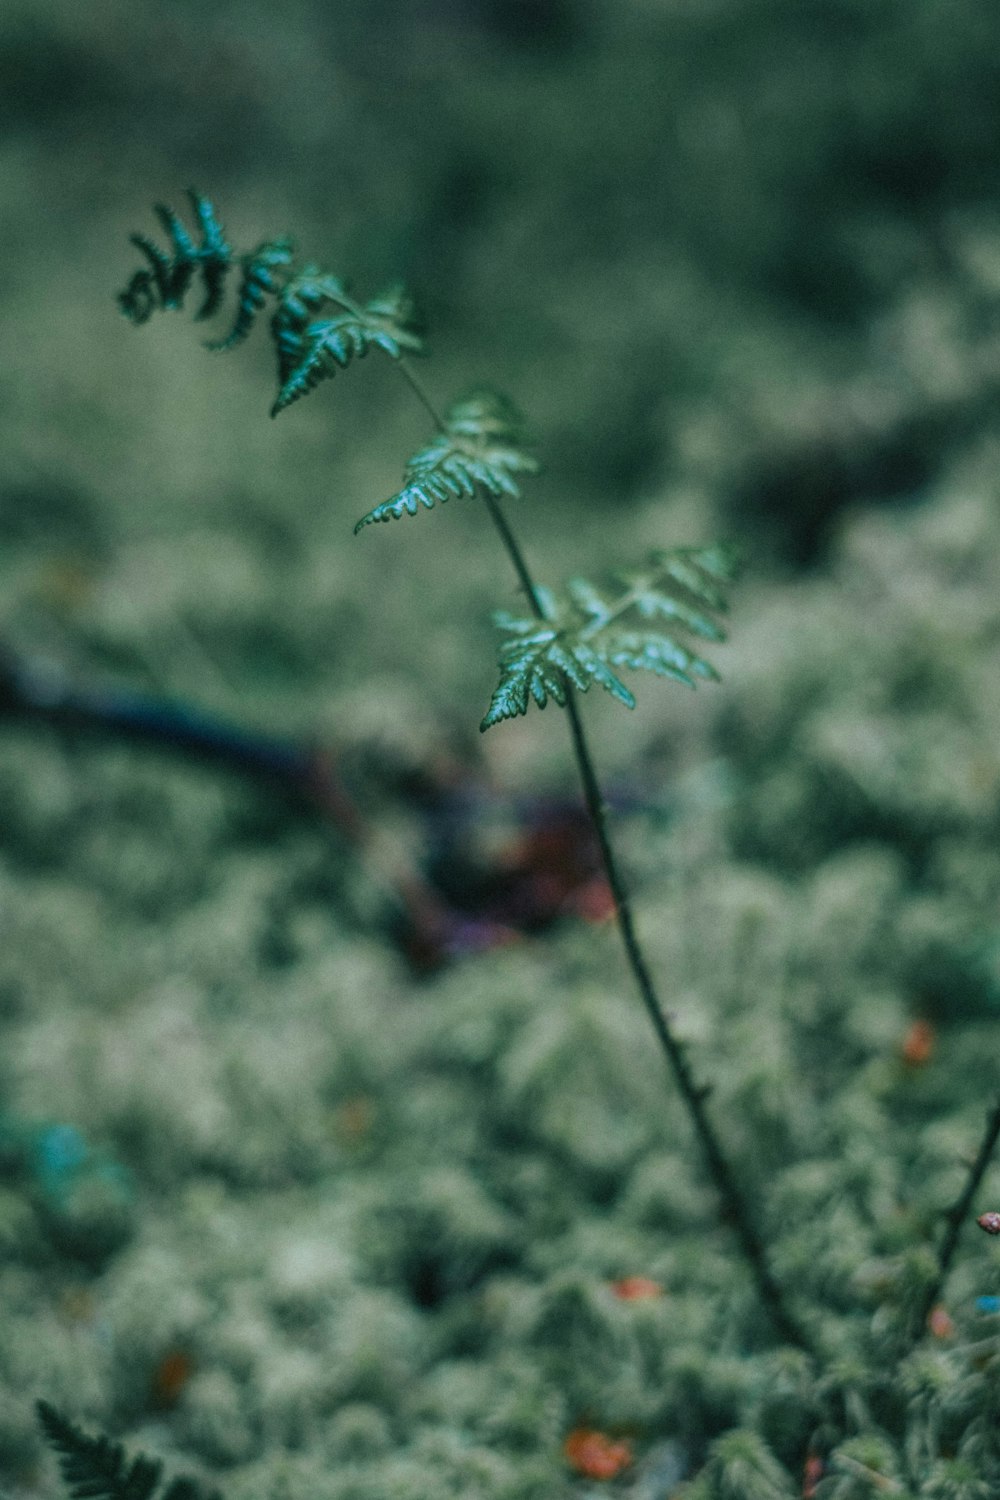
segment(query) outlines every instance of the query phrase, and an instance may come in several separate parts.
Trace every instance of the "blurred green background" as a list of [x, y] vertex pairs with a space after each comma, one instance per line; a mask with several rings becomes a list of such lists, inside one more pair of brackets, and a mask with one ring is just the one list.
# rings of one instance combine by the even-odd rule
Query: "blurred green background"
[[[7, 0], [0, 10], [0, 642], [33, 659], [196, 704], [258, 729], [432, 759], [447, 742], [510, 790], [569, 780], [557, 711], [475, 735], [496, 676], [489, 610], [518, 602], [506, 561], [472, 502], [351, 536], [355, 520], [398, 488], [403, 462], [427, 437], [425, 413], [377, 353], [271, 422], [272, 350], [260, 329], [239, 352], [210, 355], [186, 314], [130, 328], [113, 301], [140, 259], [127, 239], [192, 186], [211, 199], [240, 250], [280, 233], [365, 295], [403, 278], [427, 316], [427, 384], [439, 404], [487, 380], [524, 409], [545, 468], [510, 514], [543, 581], [615, 567], [650, 547], [736, 538], [747, 556], [719, 690], [647, 686], [631, 719], [610, 701], [585, 704], [603, 770], [649, 805], [616, 823], [654, 965], [698, 1054], [746, 1185], [797, 1293], [856, 1332], [892, 1275], [871, 1270], [929, 1236], [995, 1087], [995, 1020], [1000, 988], [1000, 693], [996, 685], [1000, 351], [1000, 17], [975, 0], [302, 0], [266, 3]], [[524, 1500], [585, 1491], [562, 1462], [565, 1433], [585, 1418], [629, 1434], [644, 1465], [629, 1493], [650, 1500], [727, 1426], [760, 1418], [766, 1331], [709, 1196], [606, 930], [575, 925], [416, 986], [376, 921], [382, 906], [336, 839], [250, 788], [133, 748], [4, 723], [0, 750], [0, 1144], [61, 1121], [132, 1175], [88, 1181], [97, 1197], [56, 1210], [22, 1170], [0, 1180], [0, 1473], [19, 1493], [53, 1493], [27, 1397], [38, 1393], [185, 1466], [224, 1472], [227, 1496]], [[659, 1277], [669, 1295], [637, 1312], [612, 1301], [612, 1278]], [[914, 1018], [940, 1028], [932, 1066], [907, 1070], [899, 1046]], [[981, 1244], [956, 1292], [955, 1316], [996, 1278]]]

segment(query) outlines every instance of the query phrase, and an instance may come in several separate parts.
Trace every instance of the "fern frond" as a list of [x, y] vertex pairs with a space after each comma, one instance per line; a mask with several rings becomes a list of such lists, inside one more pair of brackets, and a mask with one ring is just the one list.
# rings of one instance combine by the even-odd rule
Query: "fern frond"
[[445, 414], [442, 430], [408, 462], [404, 472], [404, 488], [361, 518], [354, 529], [356, 535], [365, 525], [417, 514], [420, 507], [429, 509], [452, 498], [473, 496], [483, 489], [497, 497], [506, 495], [516, 499], [521, 494], [515, 475], [537, 473], [538, 463], [522, 446], [522, 421], [515, 407], [504, 397], [492, 391], [478, 390], [454, 403]]
[[222, 351], [235, 347], [249, 335], [255, 320], [269, 296], [279, 296], [282, 291], [281, 272], [291, 266], [294, 252], [293, 242], [287, 238], [273, 241], [265, 241], [252, 252], [241, 259], [242, 273], [234, 323], [228, 335], [207, 345], [210, 349]]
[[148, 265], [137, 271], [118, 300], [125, 315], [137, 325], [146, 322], [154, 311], [180, 308], [194, 279], [199, 276], [205, 293], [195, 318], [207, 319], [217, 311], [223, 295], [225, 279], [233, 262], [233, 255], [210, 202], [188, 189], [188, 198], [200, 231], [200, 245], [196, 243], [177, 214], [166, 205], [155, 205], [155, 211], [169, 242], [169, 251], [164, 250], [145, 234], [132, 235], [132, 242], [146, 257]]
[[270, 331], [276, 347], [279, 391], [272, 408], [272, 417], [374, 346], [396, 359], [423, 350], [412, 303], [404, 289], [394, 285], [362, 306], [349, 297], [344, 282], [311, 264], [295, 270], [293, 243], [285, 237], [264, 241], [250, 253], [236, 256], [209, 201], [190, 189], [188, 195], [198, 233], [192, 233], [173, 209], [161, 204], [154, 207], [167, 241], [166, 248], [143, 233], [130, 237], [147, 262], [136, 271], [118, 300], [124, 314], [135, 324], [145, 324], [155, 311], [182, 308], [193, 284], [199, 280], [204, 294], [194, 317], [205, 320], [219, 311], [229, 271], [238, 266], [241, 274], [234, 318], [228, 333], [206, 345], [213, 350], [229, 350], [245, 340], [269, 297], [276, 300]]
[[316, 312], [326, 303], [332, 301], [339, 302], [346, 297], [346, 288], [339, 278], [320, 271], [318, 267], [310, 263], [298, 270], [281, 289], [277, 306], [271, 321], [271, 333], [277, 354], [279, 387], [283, 387], [301, 359], [305, 329]]
[[[275, 416], [353, 359], [362, 357], [373, 347], [381, 348], [397, 361], [405, 351], [420, 352], [423, 344], [416, 329], [412, 302], [402, 287], [393, 287], [362, 306], [349, 298], [343, 285], [334, 278], [314, 274], [295, 279], [281, 301], [272, 326], [278, 353], [280, 389], [270, 415]], [[309, 314], [325, 301], [337, 303], [340, 310], [331, 318], [309, 320]]]
[[[128, 1462], [121, 1444], [113, 1443], [107, 1436], [90, 1437], [45, 1401], [37, 1401], [36, 1409], [45, 1437], [58, 1456], [61, 1473], [72, 1500], [149, 1500], [158, 1485], [162, 1464], [141, 1454]], [[193, 1478], [182, 1476], [171, 1480], [160, 1500], [221, 1500], [217, 1491], [206, 1492]]]
[[543, 709], [550, 697], [564, 707], [569, 686], [585, 691], [595, 681], [630, 708], [635, 706], [635, 698], [599, 654], [587, 644], [562, 638], [564, 633], [554, 629], [545, 629], [531, 636], [523, 636], [502, 646], [499, 654], [501, 681], [494, 693], [489, 710], [480, 727], [484, 730], [499, 721], [525, 714], [531, 697]]
[[[712, 615], [726, 611], [726, 599], [720, 587], [735, 575], [735, 556], [728, 547], [653, 552], [644, 570], [621, 575], [617, 594], [610, 598], [586, 579], [570, 579], [564, 597], [542, 597], [546, 620], [517, 618], [505, 613], [495, 615], [495, 624], [509, 636], [499, 647], [500, 680], [480, 729], [526, 713], [532, 698], [543, 709], [550, 697], [563, 706], [572, 687], [586, 692], [595, 682], [630, 709], [636, 705], [634, 697], [613, 668], [643, 669], [694, 687], [698, 681], [717, 680], [715, 668], [676, 637], [680, 633], [719, 643], [726, 635]], [[635, 619], [643, 623], [658, 618], [671, 621], [677, 629], [671, 634], [632, 626]]]
[[73, 1500], [149, 1500], [159, 1480], [161, 1464], [140, 1455], [128, 1464], [123, 1448], [103, 1435], [95, 1438], [88, 1436], [46, 1402], [38, 1401], [37, 1412], [47, 1440], [58, 1455], [61, 1473]]
[[210, 202], [190, 189], [188, 195], [201, 231], [201, 245], [194, 251], [205, 289], [205, 298], [195, 317], [200, 320], [208, 319], [216, 312], [221, 301], [225, 279], [234, 257]]

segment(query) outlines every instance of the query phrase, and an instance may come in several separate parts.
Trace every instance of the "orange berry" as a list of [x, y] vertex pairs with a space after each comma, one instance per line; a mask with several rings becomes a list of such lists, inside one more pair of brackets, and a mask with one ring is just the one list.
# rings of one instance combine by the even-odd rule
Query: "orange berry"
[[939, 1304], [932, 1308], [928, 1316], [927, 1323], [928, 1328], [932, 1335], [938, 1338], [945, 1339], [952, 1337], [955, 1331], [955, 1326], [953, 1320], [943, 1304]]
[[565, 1440], [563, 1450], [567, 1463], [578, 1473], [590, 1479], [603, 1480], [614, 1479], [632, 1463], [633, 1457], [630, 1445], [626, 1441], [616, 1440], [596, 1430], [580, 1428], [570, 1433]]
[[375, 1110], [371, 1099], [363, 1095], [359, 1095], [344, 1100], [336, 1111], [336, 1126], [338, 1134], [344, 1139], [352, 1143], [363, 1140], [369, 1134], [374, 1118]]
[[900, 1051], [903, 1062], [910, 1068], [924, 1067], [931, 1059], [935, 1050], [936, 1034], [933, 1025], [925, 1019], [919, 1018], [912, 1022], [902, 1042]]
[[817, 1454], [809, 1454], [806, 1459], [803, 1472], [802, 1500], [814, 1500], [818, 1484], [824, 1473], [824, 1464], [822, 1458]]
[[640, 1300], [659, 1297], [663, 1295], [663, 1288], [661, 1284], [651, 1278], [640, 1275], [632, 1275], [616, 1281], [611, 1284], [611, 1289], [615, 1296], [625, 1301]]
[[193, 1372], [194, 1366], [191, 1356], [182, 1348], [175, 1348], [166, 1354], [154, 1371], [151, 1384], [151, 1394], [153, 1402], [158, 1408], [169, 1408], [176, 1404]]

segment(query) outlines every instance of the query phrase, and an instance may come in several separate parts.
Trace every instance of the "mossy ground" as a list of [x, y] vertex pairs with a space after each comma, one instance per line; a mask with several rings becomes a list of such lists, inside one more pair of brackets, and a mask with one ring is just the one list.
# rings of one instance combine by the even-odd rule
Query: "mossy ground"
[[[481, 756], [500, 791], [568, 786], [566, 733], [554, 708], [474, 740], [494, 679], [487, 608], [516, 598], [503, 558], [472, 503], [351, 538], [354, 520], [396, 488], [403, 459], [428, 436], [420, 409], [376, 355], [273, 423], [267, 340], [211, 357], [186, 317], [130, 330], [111, 300], [134, 267], [127, 236], [190, 183], [212, 197], [238, 244], [281, 231], [367, 292], [400, 275], [413, 286], [430, 320], [429, 383], [443, 400], [486, 377], [528, 412], [547, 469], [514, 517], [543, 580], [627, 561], [644, 547], [736, 536], [748, 556], [718, 688], [692, 695], [650, 682], [631, 718], [611, 703], [585, 703], [602, 769], [649, 806], [617, 820], [643, 936], [799, 1311], [827, 1343], [824, 1363], [774, 1348], [625, 974], [613, 930], [575, 924], [416, 982], [384, 935], [379, 897], [337, 836], [249, 785], [142, 750], [5, 723], [0, 746], [0, 1102], [7, 1146], [0, 1192], [0, 1477], [12, 1497], [58, 1493], [32, 1417], [34, 1396], [220, 1485], [228, 1500], [538, 1499], [598, 1489], [565, 1464], [566, 1435], [589, 1426], [631, 1443], [636, 1463], [605, 1489], [660, 1500], [705, 1461], [700, 1493], [794, 1496], [815, 1435], [843, 1445], [819, 1495], [995, 1493], [996, 1323], [979, 1299], [1000, 1293], [994, 1244], [969, 1227], [944, 1299], [953, 1328], [908, 1355], [907, 1315], [928, 1275], [927, 1251], [996, 1095], [999, 998], [1000, 581], [996, 23], [976, 4], [585, 4], [285, 4], [77, 5], [11, 0], [0, 23], [0, 177], [4, 193], [0, 631], [20, 651], [216, 710], [251, 727], [326, 740], [362, 759], [373, 742]], [[61, 1196], [25, 1143], [67, 1125], [94, 1154]], [[914, 1019], [935, 1028], [928, 1061], [902, 1056]], [[663, 1295], [624, 1300], [614, 1284], [648, 1276]], [[977, 1212], [1000, 1202], [1000, 1167], [987, 1175]]]

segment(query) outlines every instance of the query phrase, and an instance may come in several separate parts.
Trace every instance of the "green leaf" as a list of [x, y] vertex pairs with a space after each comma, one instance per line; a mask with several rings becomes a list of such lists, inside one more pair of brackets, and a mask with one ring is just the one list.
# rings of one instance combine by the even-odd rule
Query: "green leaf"
[[547, 628], [528, 635], [519, 629], [517, 637], [500, 648], [501, 681], [493, 695], [489, 709], [480, 726], [484, 730], [503, 720], [526, 714], [531, 698], [543, 709], [549, 697], [564, 707], [570, 685], [585, 692], [593, 682], [598, 683], [628, 707], [635, 707], [635, 698], [593, 647], [564, 640], [561, 632]]
[[[499, 649], [500, 680], [480, 729], [525, 713], [532, 699], [543, 708], [550, 697], [563, 706], [572, 687], [586, 692], [595, 682], [630, 709], [636, 701], [614, 669], [622, 667], [646, 671], [695, 687], [698, 681], [718, 680], [714, 667], [688, 647], [679, 635], [722, 642], [725, 634], [710, 612], [724, 612], [727, 603], [720, 586], [735, 575], [735, 556], [729, 548], [707, 548], [653, 552], [644, 569], [619, 576], [616, 595], [601, 590], [584, 578], [570, 579], [563, 598], [544, 592], [545, 620], [518, 618], [502, 612], [493, 618], [507, 637]], [[667, 619], [677, 628], [674, 633], [630, 627], [653, 618]]]
[[793, 1500], [800, 1489], [760, 1436], [752, 1430], [735, 1428], [725, 1433], [710, 1445], [705, 1471], [709, 1492], [715, 1500]]
[[497, 393], [480, 389], [454, 403], [446, 412], [441, 431], [410, 460], [404, 470], [404, 488], [361, 518], [354, 528], [355, 534], [367, 525], [416, 514], [421, 507], [430, 510], [437, 503], [486, 491], [496, 497], [505, 495], [515, 499], [521, 494], [516, 475], [537, 473], [537, 461], [521, 446], [521, 417], [511, 403]]
[[204, 294], [194, 317], [208, 319], [221, 307], [227, 274], [238, 265], [241, 274], [235, 313], [228, 333], [207, 343], [212, 350], [228, 350], [245, 341], [268, 298], [276, 299], [270, 329], [277, 355], [279, 389], [271, 411], [275, 415], [372, 348], [379, 348], [395, 360], [422, 349], [411, 300], [402, 287], [392, 286], [362, 306], [349, 297], [345, 282], [311, 264], [295, 269], [293, 243], [287, 238], [265, 240], [251, 253], [235, 256], [210, 202], [192, 190], [187, 193], [196, 229], [193, 233], [171, 207], [156, 204], [155, 212], [167, 241], [165, 247], [143, 233], [130, 237], [145, 260], [118, 299], [123, 312], [133, 323], [144, 324], [156, 310], [182, 308], [193, 284], [200, 283]]
[[[373, 347], [380, 348], [397, 361], [405, 351], [420, 352], [423, 343], [415, 329], [413, 305], [403, 288], [393, 287], [362, 307], [351, 300], [340, 281], [307, 268], [307, 272], [292, 282], [283, 295], [272, 325], [278, 352], [280, 390], [270, 413], [275, 416], [356, 357], [362, 357]], [[311, 319], [310, 314], [325, 302], [335, 302], [340, 309], [330, 318]]]
[[62, 1475], [72, 1500], [149, 1500], [159, 1480], [161, 1465], [141, 1455], [128, 1464], [122, 1445], [113, 1443], [105, 1436], [89, 1437], [43, 1400], [37, 1403], [38, 1416], [47, 1439], [58, 1455]]
[[132, 235], [132, 243], [145, 255], [148, 265], [137, 270], [118, 300], [124, 314], [135, 324], [145, 323], [154, 311], [180, 308], [194, 279], [199, 278], [204, 290], [203, 302], [195, 315], [197, 319], [206, 319], [214, 314], [221, 302], [226, 277], [233, 262], [233, 255], [210, 202], [190, 189], [187, 196], [200, 231], [200, 244], [196, 243], [174, 210], [161, 204], [155, 206], [155, 212], [169, 242], [169, 250], [165, 250], [144, 234]]
[[[614, 666], [625, 666], [637, 670], [648, 670], [658, 675], [672, 678], [693, 688], [697, 680], [718, 681], [718, 674], [710, 664], [687, 650], [671, 637], [648, 632], [616, 632], [609, 635], [603, 647], [607, 658]], [[725, 638], [719, 631], [711, 637], [717, 641]]]
[[229, 334], [222, 339], [210, 342], [207, 347], [214, 350], [227, 350], [241, 343], [249, 334], [256, 318], [268, 296], [279, 296], [282, 290], [281, 272], [291, 266], [293, 255], [293, 244], [288, 238], [274, 241], [265, 241], [251, 253], [241, 258], [242, 273], [234, 322]]

